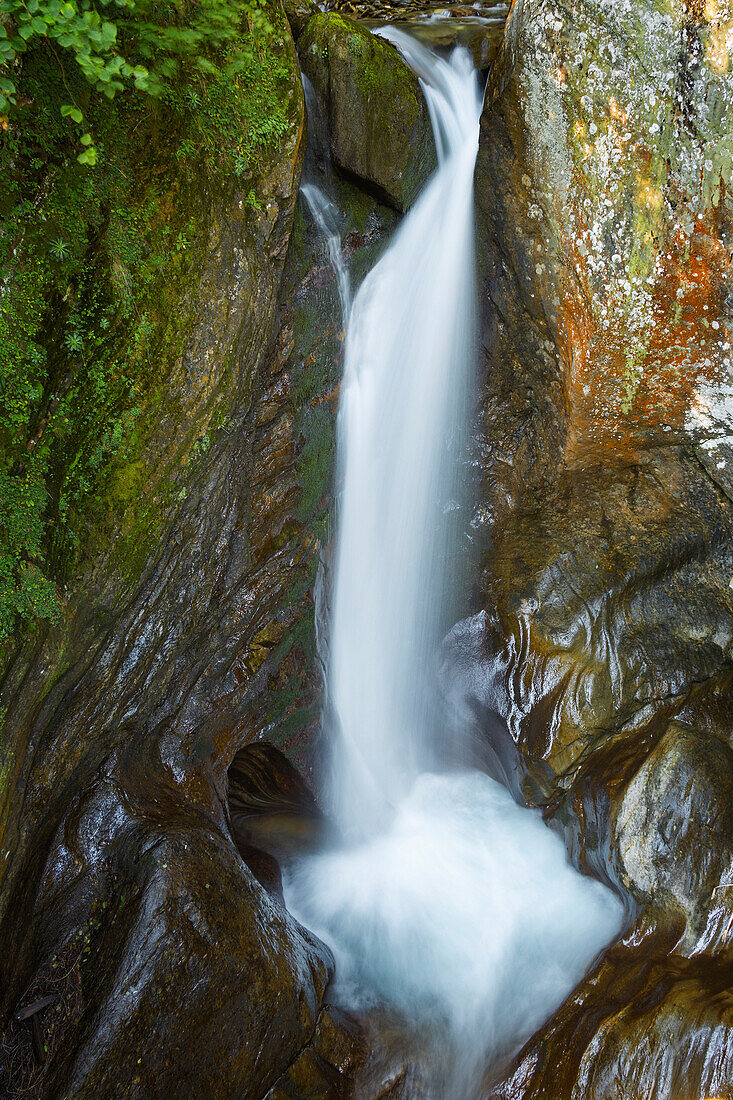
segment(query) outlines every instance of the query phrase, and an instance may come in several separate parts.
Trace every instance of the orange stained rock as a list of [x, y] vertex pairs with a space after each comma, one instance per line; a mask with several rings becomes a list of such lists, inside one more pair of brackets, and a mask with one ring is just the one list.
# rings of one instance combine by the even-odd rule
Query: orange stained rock
[[569, 464], [604, 461], [604, 457], [633, 462], [643, 446], [678, 440], [688, 429], [691, 417], [704, 418], [706, 409], [698, 391], [701, 383], [713, 384], [720, 379], [725, 355], [721, 347], [730, 337], [721, 319], [730, 264], [728, 251], [709, 227], [699, 222], [689, 239], [677, 230], [658, 254], [656, 272], [646, 300], [644, 329], [635, 339], [629, 328], [629, 293], [623, 289], [624, 276], [608, 275], [608, 315], [600, 319], [593, 310], [591, 276], [585, 259], [573, 243], [568, 249], [573, 270], [568, 269], [561, 293], [559, 324], [565, 368], [566, 458]]

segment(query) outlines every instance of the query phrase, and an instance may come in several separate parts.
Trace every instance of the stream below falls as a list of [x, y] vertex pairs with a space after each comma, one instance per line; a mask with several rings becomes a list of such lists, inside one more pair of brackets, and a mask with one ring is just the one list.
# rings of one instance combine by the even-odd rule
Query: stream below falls
[[[288, 909], [332, 947], [337, 963], [336, 993], [344, 1005], [358, 1011], [385, 1008], [397, 1014], [428, 1052], [430, 1094], [442, 1098], [474, 1096], [487, 1065], [517, 1048], [558, 1006], [622, 925], [623, 907], [611, 891], [572, 868], [560, 838], [545, 827], [538, 812], [520, 807], [496, 780], [462, 766], [459, 745], [446, 747], [444, 731], [451, 721], [437, 689], [436, 656], [455, 599], [456, 515], [462, 496], [462, 449], [470, 414], [476, 342], [475, 317], [473, 182], [482, 98], [469, 53], [459, 49], [446, 61], [398, 30], [384, 31], [419, 75], [429, 106], [438, 154], [438, 168], [356, 295], [349, 312], [338, 428], [341, 495], [330, 607], [327, 726], [333, 749], [329, 807], [343, 838], [340, 844], [298, 860], [285, 870], [285, 897]], [[312, 187], [306, 199], [317, 217], [319, 200]], [[341, 278], [342, 304], [349, 284]]]

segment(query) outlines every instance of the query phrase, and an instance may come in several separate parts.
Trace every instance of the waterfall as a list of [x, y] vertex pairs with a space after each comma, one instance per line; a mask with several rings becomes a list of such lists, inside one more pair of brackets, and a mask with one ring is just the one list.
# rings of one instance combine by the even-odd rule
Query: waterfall
[[476, 343], [475, 318], [473, 187], [481, 98], [468, 53], [457, 49], [449, 61], [435, 56], [400, 31], [385, 31], [420, 77], [429, 107], [438, 153], [438, 169], [354, 298], [349, 320], [338, 427], [341, 490], [331, 616], [328, 679], [330, 732], [334, 742], [332, 809], [345, 839], [342, 846], [307, 858], [285, 871], [287, 906], [335, 950], [339, 994], [349, 1006], [385, 1005], [398, 1012], [436, 1053], [432, 1093], [439, 1099], [472, 1096], [486, 1061], [517, 1046], [555, 1009], [621, 924], [621, 906], [608, 890], [570, 867], [561, 840], [482, 772], [441, 772], [434, 747], [441, 723], [435, 655], [452, 596], [455, 549], [450, 522], [460, 494], [461, 442], [467, 419]]
[[351, 308], [351, 292], [349, 271], [343, 257], [341, 242], [341, 215], [329, 194], [332, 189], [332, 176], [330, 162], [328, 158], [328, 130], [316, 93], [307, 75], [302, 74], [302, 79], [308, 122], [308, 135], [304, 168], [300, 192], [324, 240], [329, 260], [336, 274], [342, 321], [345, 329]]
[[439, 60], [405, 34], [389, 32], [421, 76], [436, 137], [439, 167], [383, 257], [361, 285], [350, 318], [339, 420], [340, 464], [342, 478], [331, 634], [330, 699], [337, 728], [334, 803], [343, 829], [370, 834], [429, 762], [434, 714], [431, 666], [443, 606], [451, 503], [455, 500], [460, 434], [466, 420], [466, 397], [475, 347], [472, 177], [477, 149], [481, 96], [468, 53], [457, 51], [451, 63]]

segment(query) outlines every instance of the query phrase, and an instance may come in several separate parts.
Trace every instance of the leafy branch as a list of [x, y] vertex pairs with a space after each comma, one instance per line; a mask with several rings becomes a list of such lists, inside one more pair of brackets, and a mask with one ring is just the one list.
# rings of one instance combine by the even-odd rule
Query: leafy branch
[[[262, 26], [266, 21], [258, 0], [201, 0], [183, 5], [177, 22], [170, 22], [171, 6], [159, 0], [0, 0], [0, 115], [10, 114], [17, 103], [17, 69], [23, 55], [44, 39], [62, 48], [97, 93], [111, 99], [127, 87], [154, 97], [161, 96], [170, 80], [177, 76], [184, 64], [204, 74], [215, 75], [221, 71], [212, 58], [240, 32], [244, 15]], [[98, 157], [91, 132], [85, 131], [80, 138], [82, 149], [77, 158], [81, 164], [94, 165]], [[81, 127], [85, 118], [78, 104], [64, 104], [60, 113]], [[224, 71], [235, 71], [242, 61], [232, 62]]]

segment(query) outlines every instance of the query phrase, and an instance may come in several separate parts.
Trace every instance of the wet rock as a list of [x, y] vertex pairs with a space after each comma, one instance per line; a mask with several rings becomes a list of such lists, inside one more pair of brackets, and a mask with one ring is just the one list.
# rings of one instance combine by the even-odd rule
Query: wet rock
[[487, 70], [495, 59], [502, 41], [506, 11], [492, 19], [476, 18], [470, 9], [455, 10], [444, 13], [446, 17], [434, 20], [407, 18], [404, 11], [396, 9], [381, 18], [364, 20], [364, 24], [371, 29], [394, 24], [405, 30], [428, 48], [441, 52], [449, 52], [458, 46], [467, 49], [472, 56], [475, 67], [479, 70]]
[[436, 165], [436, 154], [428, 110], [417, 79], [392, 45], [370, 34], [355, 20], [333, 13], [322, 13], [310, 20], [299, 41], [301, 65], [326, 107], [333, 161], [340, 169], [364, 182], [381, 198], [402, 211], [410, 206]]
[[[245, 869], [229, 841], [214, 830], [181, 829], [171, 834], [172, 814], [163, 829], [142, 826], [129, 818], [129, 829], [114, 836], [113, 848], [97, 852], [96, 867], [104, 860], [106, 884], [104, 916], [94, 936], [94, 946], [82, 973], [84, 1012], [73, 1044], [58, 1063], [51, 1085], [76, 1097], [126, 1096], [151, 1098], [180, 1095], [181, 1081], [195, 1082], [196, 1092], [210, 1097], [230, 1095], [234, 1082], [240, 1095], [259, 1099], [271, 1083], [299, 1054], [305, 1038], [312, 1034], [333, 964], [329, 951], [275, 905]], [[76, 856], [84, 854], [83, 834], [92, 823], [81, 818], [74, 846]], [[276, 1029], [272, 1028], [274, 1005], [278, 1005]]]
[[326, 1006], [318, 1018], [314, 1039], [310, 1047], [303, 1052], [284, 1076], [267, 1095], [266, 1100], [338, 1100], [353, 1095], [351, 1076], [363, 1057], [363, 1036], [357, 1024], [333, 1006]]
[[256, 816], [265, 812], [289, 812], [315, 818], [322, 816], [312, 793], [297, 771], [280, 750], [265, 741], [244, 746], [235, 756], [228, 772], [228, 798], [233, 820], [239, 817]]
[[483, 1094], [489, 1100], [554, 1100], [557, 1096], [574, 1100], [604, 1100], [608, 1097], [723, 1097], [728, 1095], [733, 1074], [732, 1016], [729, 991], [733, 975], [731, 959], [711, 960], [709, 956], [684, 958], [674, 953], [675, 931], [662, 934], [639, 925], [603, 959], [551, 1020], [527, 1046], [509, 1075], [499, 1086], [488, 1085]]
[[620, 856], [622, 871], [634, 892], [650, 910], [659, 909], [673, 919], [678, 914], [686, 929], [680, 947], [686, 950], [722, 941], [727, 908], [732, 899], [723, 884], [733, 879], [733, 747], [706, 730], [672, 721], [640, 769], [628, 783], [612, 824]]
[[314, 0], [285, 0], [283, 6], [292, 30], [294, 39], [297, 41], [308, 22], [311, 17], [319, 12], [320, 9]]
[[[19, 1049], [13, 1023], [0, 1044], [0, 1093], [9, 1079], [24, 1089], [32, 1076], [38, 1097], [70, 1095], [138, 1096], [263, 1096], [311, 1048], [330, 1081], [346, 1073], [353, 1035], [326, 1006], [331, 954], [283, 911], [279, 866], [272, 855], [232, 833], [227, 808], [227, 770], [244, 744], [268, 737], [309, 776], [317, 753], [321, 681], [315, 644], [314, 585], [329, 540], [336, 398], [344, 345], [337, 282], [320, 234], [297, 200], [306, 129], [297, 63], [282, 15], [272, 11], [292, 73], [293, 121], [275, 158], [254, 182], [256, 204], [234, 191], [212, 208], [207, 259], [187, 289], [196, 325], [186, 329], [164, 399], [166, 421], [148, 465], [178, 478], [165, 492], [159, 528], [136, 546], [137, 573], [107, 553], [94, 558], [68, 605], [64, 625], [11, 671], [2, 684], [15, 764], [3, 789], [0, 907], [3, 1027], [18, 1007], [58, 992], [62, 1011], [43, 1032], [50, 1051], [39, 1082], [29, 1046]], [[356, 286], [396, 222], [396, 215], [345, 181], [336, 181], [347, 255]], [[178, 467], [178, 445], [188, 454], [197, 439], [199, 455]], [[184, 418], [168, 438], [175, 411]], [[157, 494], [154, 471], [145, 492]]]
[[284, 754], [268, 743], [259, 742], [246, 746], [237, 753], [228, 772], [228, 800], [233, 836], [244, 859], [249, 864], [254, 852], [268, 852], [277, 859], [287, 858], [316, 847], [326, 839], [329, 829], [328, 821], [317, 805], [313, 794]]
[[481, 247], [484, 370], [480, 426], [475, 443], [484, 473], [484, 500], [474, 526], [486, 543], [481, 580], [483, 611], [456, 633], [452, 667], [462, 669], [465, 711], [496, 741], [489, 715], [501, 719], [515, 747], [514, 757], [501, 737], [498, 749], [528, 801], [545, 805], [548, 821], [564, 835], [575, 863], [614, 885], [628, 899], [632, 930], [523, 1051], [509, 1077], [486, 1095], [560, 1100], [648, 1095], [660, 1100], [725, 1095], [731, 1084], [731, 1015], [723, 990], [730, 979], [727, 882], [731, 880], [731, 760], [733, 717], [729, 694], [733, 661], [733, 509], [726, 482], [730, 411], [730, 213], [719, 143], [729, 142], [730, 111], [712, 117], [708, 105], [731, 103], [730, 59], [717, 53], [723, 18], [710, 10], [688, 17], [674, 6], [545, 3], [515, 3], [487, 90], [476, 179]]
[[[243, 704], [238, 713], [238, 745], [266, 739], [285, 751], [307, 782], [316, 783], [315, 767], [320, 753], [320, 708], [324, 631], [320, 623], [320, 653], [316, 647], [316, 589], [324, 583], [320, 560], [330, 554], [332, 530], [332, 480], [335, 461], [335, 423], [343, 355], [343, 329], [337, 279], [324, 241], [303, 198], [296, 207], [293, 233], [285, 264], [273, 339], [263, 371], [262, 388], [252, 415], [255, 424], [247, 474], [251, 555], [246, 567], [252, 609], [257, 609], [256, 629], [239, 666]], [[370, 268], [396, 222], [398, 216], [343, 179], [319, 180], [331, 189], [342, 226], [343, 251], [354, 290]]]
[[[320, 675], [314, 645], [313, 594], [321, 541], [328, 540], [334, 403], [343, 347], [336, 281], [316, 232], [296, 207], [305, 135], [303, 100], [294, 48], [279, 8], [270, 12], [292, 80], [281, 90], [293, 117], [274, 157], [248, 185], [257, 201], [249, 204], [239, 191], [212, 199], [200, 180], [210, 236], [201, 268], [189, 284], [185, 332], [177, 332], [171, 377], [162, 381], [161, 429], [148, 454], [146, 494], [161, 494], [159, 525], [135, 546], [135, 569], [105, 548], [90, 560], [66, 607], [64, 623], [13, 666], [2, 684], [13, 764], [3, 778], [1, 919], [3, 1027], [18, 1007], [60, 990], [64, 1025], [48, 1033], [49, 1055], [37, 1096], [172, 1096], [185, 1094], [262, 1097], [315, 1040], [332, 964], [329, 952], [285, 913], [279, 895], [279, 869], [272, 857], [250, 845], [243, 860], [231, 836], [226, 805], [226, 771], [240, 746], [266, 733], [301, 763], [312, 764], [319, 713]], [[344, 183], [346, 247], [359, 277], [395, 216]], [[335, 1074], [343, 1061], [343, 1044], [333, 1027]], [[317, 1040], [317, 1058], [327, 1064], [330, 1039]], [[5, 1084], [5, 1047], [0, 1044], [0, 1092]]]

